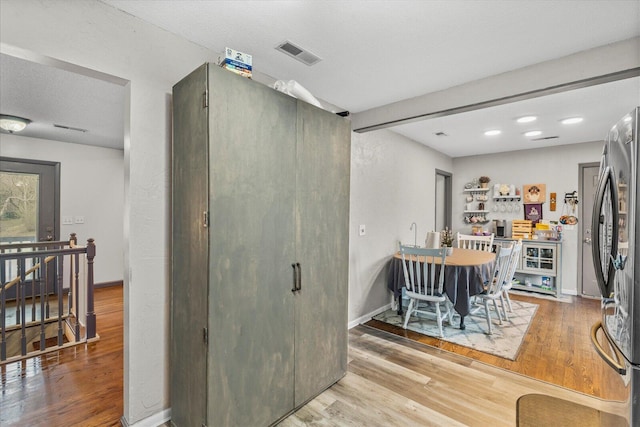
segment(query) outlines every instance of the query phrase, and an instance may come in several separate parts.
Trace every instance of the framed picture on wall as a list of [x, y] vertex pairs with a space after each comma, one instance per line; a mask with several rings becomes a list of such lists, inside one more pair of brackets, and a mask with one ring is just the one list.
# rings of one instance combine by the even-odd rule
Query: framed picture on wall
[[529, 204], [544, 203], [546, 200], [546, 184], [527, 184], [523, 186], [523, 204]]
[[532, 225], [537, 224], [542, 218], [542, 203], [535, 204], [524, 204], [524, 219], [532, 221]]

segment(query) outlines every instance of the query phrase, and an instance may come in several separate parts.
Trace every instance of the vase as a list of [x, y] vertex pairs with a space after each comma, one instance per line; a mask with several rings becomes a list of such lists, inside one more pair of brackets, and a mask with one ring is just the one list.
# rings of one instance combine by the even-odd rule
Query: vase
[[481, 188], [488, 188], [488, 183], [486, 183], [482, 182], [481, 184], [480, 182]]
[[447, 256], [451, 256], [453, 253], [453, 247], [447, 247], [447, 248], [446, 252]]

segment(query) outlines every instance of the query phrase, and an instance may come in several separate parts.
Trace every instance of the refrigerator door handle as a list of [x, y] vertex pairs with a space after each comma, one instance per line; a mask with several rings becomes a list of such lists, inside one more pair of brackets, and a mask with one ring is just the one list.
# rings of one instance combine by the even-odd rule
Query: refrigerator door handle
[[593, 325], [591, 329], [591, 340], [597, 352], [606, 363], [608, 364], [621, 375], [626, 375], [627, 370], [626, 369], [624, 356], [620, 352], [605, 332], [604, 335], [615, 355], [615, 359], [607, 353], [597, 339], [597, 334], [598, 330], [603, 329], [602, 321], [599, 321]]
[[[597, 189], [592, 218], [591, 236], [592, 240], [592, 255], [597, 281], [603, 297], [607, 298], [611, 296], [614, 273], [613, 263], [609, 262], [609, 257], [613, 254], [617, 254], [618, 246], [618, 241], [617, 237], [618, 229], [617, 191], [614, 185], [615, 181], [612, 168], [610, 166], [606, 166], [601, 176]], [[612, 231], [611, 254], [603, 254], [601, 253], [600, 230], [601, 226], [606, 221], [602, 214], [602, 209], [607, 188], [609, 188], [612, 206], [612, 218], [610, 219], [612, 224]], [[607, 278], [605, 278], [602, 265], [602, 255], [606, 257]]]

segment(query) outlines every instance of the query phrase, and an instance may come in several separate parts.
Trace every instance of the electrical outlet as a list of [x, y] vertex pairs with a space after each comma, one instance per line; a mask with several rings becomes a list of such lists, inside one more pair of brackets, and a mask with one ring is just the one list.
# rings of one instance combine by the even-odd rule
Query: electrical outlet
[[360, 224], [362, 225], [359, 225], [359, 234], [360, 236], [364, 236], [366, 233], [366, 228], [364, 224]]
[[84, 216], [76, 216], [75, 219], [75, 224], [84, 224], [85, 220]]

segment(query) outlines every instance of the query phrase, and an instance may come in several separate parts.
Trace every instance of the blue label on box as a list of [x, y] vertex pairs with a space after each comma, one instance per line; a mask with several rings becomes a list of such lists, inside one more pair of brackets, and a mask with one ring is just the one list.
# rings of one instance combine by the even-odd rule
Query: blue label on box
[[252, 70], [252, 66], [235, 60], [229, 58], [225, 58], [224, 63], [225, 64], [231, 65], [236, 68], [245, 70], [250, 71]]

